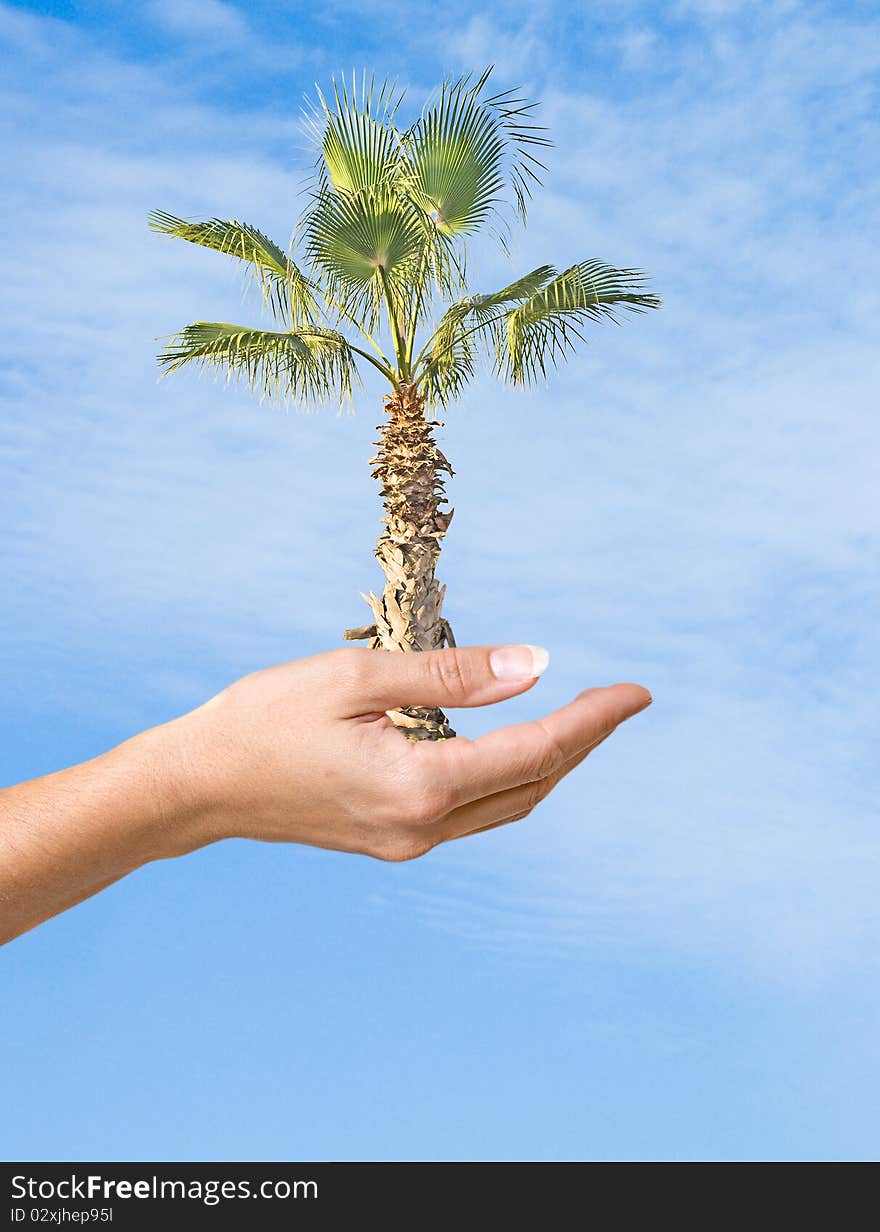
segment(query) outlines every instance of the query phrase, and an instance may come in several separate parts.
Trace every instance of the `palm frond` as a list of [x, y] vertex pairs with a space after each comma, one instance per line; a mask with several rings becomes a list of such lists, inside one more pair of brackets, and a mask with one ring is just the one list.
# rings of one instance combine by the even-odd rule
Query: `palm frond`
[[[529, 123], [539, 104], [517, 96], [515, 88], [499, 93], [484, 100], [485, 105], [493, 110], [509, 144], [511, 159], [509, 174], [517, 204], [518, 213], [523, 224], [527, 221], [527, 205], [533, 186], [541, 186], [540, 172], [547, 169], [533, 152], [534, 148], [550, 148], [554, 144], [548, 136], [546, 127]], [[486, 80], [492, 71], [492, 65], [485, 72], [482, 81]]]
[[382, 187], [353, 194], [338, 195], [324, 192], [317, 197], [304, 221], [303, 234], [308, 265], [349, 314], [363, 316], [368, 329], [375, 328], [383, 299], [383, 277], [400, 296], [418, 267], [424, 229], [414, 209], [388, 188]]
[[451, 305], [445, 312], [436, 332], [438, 334], [454, 325], [485, 321], [488, 317], [497, 315], [497, 310], [512, 303], [523, 302], [535, 296], [556, 274], [554, 267], [547, 265], [538, 267], [496, 292], [488, 294], [472, 294]]
[[150, 212], [149, 223], [152, 229], [237, 258], [249, 264], [261, 288], [264, 301], [276, 319], [283, 319], [292, 324], [315, 319], [316, 307], [313, 290], [304, 274], [278, 245], [254, 227], [236, 220], [222, 220], [190, 221], [159, 210]]
[[494, 340], [496, 373], [503, 379], [514, 385], [528, 384], [547, 375], [547, 367], [556, 366], [574, 350], [577, 342], [587, 342], [581, 331], [587, 321], [618, 320], [618, 311], [642, 312], [661, 306], [659, 297], [645, 290], [645, 277], [639, 270], [614, 268], [593, 259], [574, 265], [557, 276], [490, 326]]
[[333, 108], [318, 89], [321, 113], [312, 120], [313, 131], [320, 141], [319, 178], [320, 187], [326, 190], [330, 185], [338, 194], [355, 193], [385, 184], [392, 178], [398, 159], [399, 133], [394, 124], [394, 116], [403, 97], [394, 84], [386, 80], [378, 86], [373, 75], [368, 79], [364, 71], [359, 89], [354, 73], [350, 85], [345, 79], [333, 80]]
[[506, 189], [511, 189], [523, 218], [531, 181], [537, 181], [537, 168], [542, 167], [529, 147], [551, 144], [539, 128], [526, 122], [534, 105], [514, 97], [512, 90], [489, 98], [481, 97], [492, 68], [486, 70], [474, 83], [471, 76], [443, 82], [437, 102], [427, 108], [402, 138], [403, 165], [400, 179], [406, 190], [445, 234], [458, 236], [477, 231], [501, 204]]
[[350, 395], [357, 371], [352, 351], [346, 339], [336, 331], [312, 325], [281, 333], [219, 322], [194, 322], [171, 337], [158, 359], [164, 375], [190, 364], [226, 373], [227, 379], [242, 379], [263, 398], [271, 397], [283, 402], [305, 405], [310, 401], [322, 401], [335, 396], [341, 400]]
[[[463, 377], [472, 375], [474, 358], [478, 347], [479, 326], [489, 326], [502, 315], [501, 310], [511, 304], [524, 302], [543, 288], [556, 273], [554, 267], [545, 265], [529, 272], [502, 289], [489, 294], [471, 294], [450, 305], [416, 361], [415, 371], [424, 374], [430, 386], [443, 379], [448, 367]], [[465, 355], [471, 358], [468, 366], [464, 362]]]
[[435, 333], [433, 349], [422, 360], [416, 378], [418, 385], [426, 395], [430, 404], [447, 405], [459, 397], [463, 389], [474, 375], [479, 354], [476, 338], [459, 324], [457, 328], [451, 328], [442, 334]]

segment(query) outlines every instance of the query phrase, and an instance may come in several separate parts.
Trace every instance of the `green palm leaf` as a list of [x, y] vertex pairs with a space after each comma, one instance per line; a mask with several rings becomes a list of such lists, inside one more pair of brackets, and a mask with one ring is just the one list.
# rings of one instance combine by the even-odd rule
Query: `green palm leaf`
[[489, 326], [501, 316], [499, 310], [513, 303], [521, 303], [537, 293], [557, 273], [552, 266], [541, 266], [496, 292], [487, 295], [473, 294], [465, 297], [449, 307], [414, 365], [418, 380], [421, 376], [432, 400], [446, 403], [457, 396], [474, 371], [481, 340], [481, 326]]
[[291, 331], [275, 332], [218, 322], [194, 322], [170, 338], [158, 360], [164, 373], [169, 373], [190, 364], [226, 373], [227, 379], [241, 378], [262, 397], [273, 397], [285, 403], [305, 404], [310, 401], [350, 395], [357, 372], [352, 352], [345, 338], [336, 331], [314, 326]]
[[292, 323], [313, 320], [316, 310], [313, 290], [305, 276], [284, 252], [264, 234], [248, 224], [233, 220], [188, 221], [159, 210], [150, 212], [148, 221], [152, 229], [240, 259], [251, 265], [261, 288], [264, 301], [277, 319], [288, 319]]
[[350, 88], [345, 80], [333, 82], [335, 109], [330, 108], [322, 93], [318, 92], [323, 114], [312, 121], [320, 141], [319, 186], [324, 189], [330, 186], [338, 193], [355, 193], [387, 183], [392, 176], [398, 161], [399, 134], [393, 123], [393, 118], [402, 98], [392, 83], [384, 82], [377, 89], [375, 79], [364, 74], [359, 91], [354, 76]]
[[530, 181], [537, 181], [536, 169], [542, 166], [528, 147], [551, 144], [538, 127], [525, 123], [531, 107], [507, 92], [488, 98], [480, 97], [491, 69], [472, 84], [470, 76], [443, 83], [437, 103], [427, 109], [402, 139], [406, 165], [401, 174], [407, 191], [446, 236], [462, 235], [478, 230], [491, 214], [497, 211], [507, 188], [511, 188], [523, 217]]
[[326, 192], [317, 197], [305, 221], [304, 236], [308, 265], [342, 302], [347, 313], [364, 315], [370, 329], [375, 325], [383, 298], [383, 282], [401, 291], [417, 268], [424, 240], [424, 227], [413, 208], [388, 188], [378, 188], [340, 196]]
[[499, 308], [513, 303], [525, 301], [534, 296], [553, 278], [557, 271], [551, 266], [545, 265], [537, 268], [498, 291], [487, 295], [472, 294], [451, 305], [444, 314], [429, 344], [432, 349], [437, 349], [434, 345], [444, 333], [448, 334], [463, 326], [496, 317]]
[[578, 341], [586, 342], [581, 330], [586, 321], [618, 320], [618, 310], [641, 312], [661, 306], [659, 297], [644, 290], [645, 278], [639, 270], [614, 268], [594, 260], [577, 264], [567, 269], [491, 325], [495, 348], [496, 372], [513, 385], [530, 384], [540, 376], [546, 377], [548, 367], [556, 365], [570, 354]]
[[455, 328], [435, 332], [435, 345], [423, 359], [417, 375], [418, 384], [426, 394], [431, 404], [447, 405], [458, 397], [475, 372], [478, 353], [475, 337], [459, 325]]

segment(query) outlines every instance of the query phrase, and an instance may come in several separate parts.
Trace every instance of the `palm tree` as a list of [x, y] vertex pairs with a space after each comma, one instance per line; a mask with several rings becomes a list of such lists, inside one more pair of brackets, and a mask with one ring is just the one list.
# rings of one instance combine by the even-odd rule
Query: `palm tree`
[[[367, 596], [374, 622], [344, 634], [389, 651], [422, 651], [456, 644], [441, 612], [445, 589], [435, 578], [436, 563], [453, 511], [445, 509], [443, 473], [453, 474], [433, 435], [439, 422], [426, 414], [455, 401], [485, 358], [497, 377], [512, 387], [531, 384], [573, 351], [586, 323], [615, 318], [619, 309], [637, 312], [660, 306], [639, 272], [588, 259], [561, 271], [544, 264], [489, 295], [467, 292], [465, 242], [487, 227], [505, 244], [510, 216], [525, 222], [527, 201], [543, 167], [536, 152], [552, 143], [531, 120], [534, 107], [512, 91], [487, 94], [488, 71], [444, 82], [409, 128], [396, 121], [403, 95], [392, 85], [368, 79], [334, 82], [332, 101], [320, 94], [308, 120], [320, 153], [290, 251], [301, 250], [301, 265], [253, 226], [233, 220], [188, 221], [157, 210], [149, 216], [153, 229], [241, 259], [259, 284], [275, 329], [198, 321], [173, 334], [158, 360], [165, 373], [194, 363], [244, 380], [264, 397], [301, 404], [335, 397], [346, 401], [364, 363], [381, 373], [390, 387], [372, 476], [380, 480], [386, 515], [375, 553], [386, 578], [382, 593]], [[454, 735], [442, 710], [410, 707], [392, 712], [395, 723], [410, 739], [444, 739]]]

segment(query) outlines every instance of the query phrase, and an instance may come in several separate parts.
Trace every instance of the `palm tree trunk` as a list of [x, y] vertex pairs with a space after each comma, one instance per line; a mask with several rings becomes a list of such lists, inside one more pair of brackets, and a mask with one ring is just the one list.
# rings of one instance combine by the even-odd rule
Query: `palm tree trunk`
[[[347, 639], [370, 637], [372, 647], [394, 652], [410, 652], [437, 649], [453, 642], [450, 627], [441, 614], [445, 586], [439, 585], [434, 575], [442, 540], [454, 511], [440, 511], [445, 502], [443, 472], [454, 473], [432, 437], [437, 424], [427, 421], [424, 412], [425, 400], [414, 387], [405, 385], [384, 400], [387, 421], [380, 427], [379, 451], [371, 461], [373, 477], [381, 481], [386, 524], [374, 551], [387, 580], [381, 595], [364, 596], [375, 616], [375, 625], [346, 631]], [[445, 739], [456, 735], [441, 709], [410, 707], [391, 712], [391, 718], [409, 739]]]

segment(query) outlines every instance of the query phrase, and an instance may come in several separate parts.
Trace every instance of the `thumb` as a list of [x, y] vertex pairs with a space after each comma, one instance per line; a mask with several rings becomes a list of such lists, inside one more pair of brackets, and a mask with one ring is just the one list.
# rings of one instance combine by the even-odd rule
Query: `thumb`
[[530, 689], [549, 663], [549, 653], [542, 647], [522, 644], [490, 647], [460, 647], [424, 652], [400, 653], [372, 650], [340, 651], [357, 657], [352, 705], [357, 707], [353, 714], [406, 706], [470, 707], [491, 704], [522, 693]]

